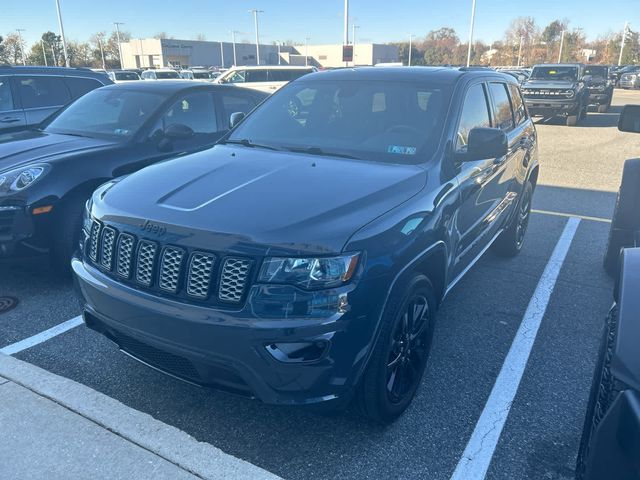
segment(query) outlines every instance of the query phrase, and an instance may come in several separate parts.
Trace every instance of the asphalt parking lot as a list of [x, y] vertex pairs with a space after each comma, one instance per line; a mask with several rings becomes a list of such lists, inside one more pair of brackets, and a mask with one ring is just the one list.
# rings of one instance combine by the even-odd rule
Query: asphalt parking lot
[[[637, 137], [616, 131], [617, 119], [621, 104], [640, 103], [640, 91], [616, 91], [611, 112], [603, 114], [592, 113], [577, 127], [566, 127], [559, 121], [538, 124], [541, 170], [528, 236], [521, 255], [508, 261], [488, 253], [451, 292], [440, 309], [431, 359], [416, 400], [404, 416], [388, 428], [371, 425], [349, 411], [336, 416], [325, 416], [302, 409], [278, 408], [186, 384], [153, 371], [120, 353], [108, 340], [82, 325], [16, 353], [16, 357], [88, 386], [234, 455], [287, 479], [380, 478], [450, 479], [467, 453], [497, 379], [523, 321], [550, 265], [558, 269], [536, 333], [523, 332], [534, 343], [505, 422], [494, 449], [480, 455], [488, 455], [487, 479], [571, 479], [573, 472], [601, 326], [612, 301], [612, 283], [600, 266], [624, 159], [640, 155]], [[15, 296], [20, 302], [16, 308], [0, 315], [0, 349], [40, 333], [81, 314], [70, 283], [56, 281], [42, 258], [0, 263], [0, 296]], [[567, 242], [568, 250], [557, 265], [549, 261], [561, 242]], [[577, 227], [573, 236], [566, 236], [568, 222]]]

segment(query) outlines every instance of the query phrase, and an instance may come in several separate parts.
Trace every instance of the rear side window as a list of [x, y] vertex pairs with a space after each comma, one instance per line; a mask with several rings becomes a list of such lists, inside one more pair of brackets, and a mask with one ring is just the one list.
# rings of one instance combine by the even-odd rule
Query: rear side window
[[494, 104], [494, 112], [495, 126], [505, 131], [511, 131], [514, 127], [513, 114], [507, 90], [507, 85], [504, 83], [493, 83], [492, 81], [489, 85]]
[[10, 85], [10, 77], [0, 77], [0, 112], [9, 111], [14, 110], [14, 104], [11, 90]]
[[268, 78], [267, 69], [261, 69], [259, 70], [246, 70], [245, 81], [248, 82], [267, 82]]
[[287, 70], [281, 69], [273, 69], [268, 71], [268, 75], [269, 81], [282, 81], [287, 82], [292, 79], [292, 72]]
[[22, 101], [23, 108], [27, 109], [56, 106], [64, 105], [70, 101], [71, 97], [62, 77], [33, 76], [29, 77], [17, 77], [18, 90]]
[[294, 80], [312, 72], [310, 70], [306, 70], [296, 69], [297, 70], [292, 70], [288, 72], [289, 78], [290, 81]]
[[511, 84], [509, 86], [513, 107], [514, 117], [516, 125], [520, 125], [527, 119], [527, 115], [526, 111], [519, 88], [515, 85]]
[[220, 96], [223, 109], [223, 129], [229, 129], [229, 120], [232, 113], [239, 112], [248, 113], [253, 109], [256, 104], [252, 97], [229, 94], [226, 93]]
[[72, 98], [74, 99], [78, 98], [88, 92], [102, 86], [102, 83], [94, 79], [87, 78], [67, 77], [65, 81], [70, 91]]
[[482, 84], [478, 84], [470, 87], [466, 95], [461, 116], [457, 133], [456, 146], [456, 151], [465, 151], [467, 145], [469, 132], [475, 128], [486, 128], [491, 127], [488, 105], [485, 90]]

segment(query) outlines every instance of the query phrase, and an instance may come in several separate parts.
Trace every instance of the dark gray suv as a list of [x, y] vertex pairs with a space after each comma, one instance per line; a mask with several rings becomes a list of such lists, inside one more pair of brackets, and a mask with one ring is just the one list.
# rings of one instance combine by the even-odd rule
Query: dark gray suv
[[88, 69], [78, 68], [46, 67], [26, 67], [0, 66], [0, 134], [24, 129], [37, 125], [50, 115], [71, 101], [98, 87], [113, 83], [106, 75], [94, 72]]

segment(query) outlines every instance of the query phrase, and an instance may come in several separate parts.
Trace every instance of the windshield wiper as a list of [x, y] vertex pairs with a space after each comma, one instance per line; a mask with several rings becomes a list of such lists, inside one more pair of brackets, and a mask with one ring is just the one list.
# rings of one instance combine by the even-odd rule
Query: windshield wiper
[[241, 139], [239, 140], [227, 140], [219, 142], [221, 144], [232, 144], [241, 145], [246, 147], [255, 148], [255, 147], [277, 151], [281, 149], [268, 145], [260, 144], [252, 142], [248, 139]]
[[285, 150], [298, 153], [304, 153], [314, 155], [327, 156], [350, 159], [358, 159], [360, 158], [351, 155], [337, 152], [326, 151], [318, 147], [310, 147], [286, 147]]

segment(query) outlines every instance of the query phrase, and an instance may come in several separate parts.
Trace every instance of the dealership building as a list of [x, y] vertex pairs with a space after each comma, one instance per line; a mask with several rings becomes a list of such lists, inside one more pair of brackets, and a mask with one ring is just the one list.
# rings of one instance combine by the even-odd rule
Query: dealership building
[[[149, 39], [134, 39], [120, 43], [121, 47], [123, 68], [151, 68], [203, 66], [230, 67], [234, 65], [257, 65], [256, 45], [251, 43], [239, 43], [147, 38]], [[319, 67], [335, 67], [346, 66], [342, 60], [342, 44], [281, 46], [261, 44], [259, 48], [261, 65], [313, 65]], [[398, 61], [398, 50], [396, 46], [380, 44], [363, 43], [354, 45], [354, 61], [348, 65], [372, 65]]]

